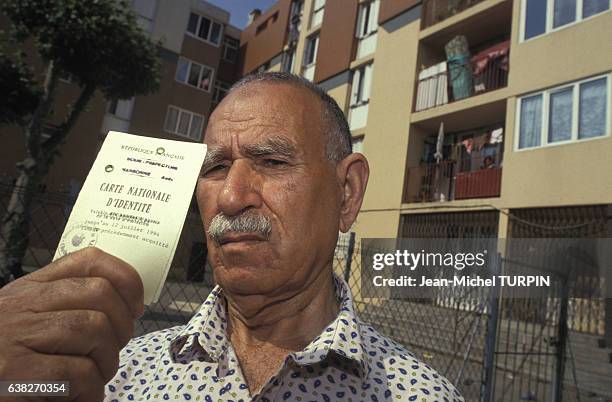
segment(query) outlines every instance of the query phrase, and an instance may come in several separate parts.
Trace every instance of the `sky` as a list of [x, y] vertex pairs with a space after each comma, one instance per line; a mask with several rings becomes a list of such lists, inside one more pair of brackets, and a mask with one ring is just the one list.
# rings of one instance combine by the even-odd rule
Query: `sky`
[[208, 2], [213, 4], [230, 12], [231, 16], [230, 20], [230, 24], [242, 29], [246, 27], [248, 20], [248, 16], [249, 12], [256, 8], [261, 9], [263, 14], [270, 6], [276, 3], [277, 0], [207, 0]]

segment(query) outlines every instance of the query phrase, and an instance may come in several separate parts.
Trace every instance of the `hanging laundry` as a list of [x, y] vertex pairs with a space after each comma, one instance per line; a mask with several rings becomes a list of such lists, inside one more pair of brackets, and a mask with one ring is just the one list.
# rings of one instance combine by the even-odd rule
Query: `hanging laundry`
[[503, 141], [503, 128], [499, 128], [492, 131], [491, 134], [489, 142], [491, 144], [495, 144], [502, 143]]
[[503, 70], [507, 71], [508, 69], [510, 41], [508, 40], [492, 46], [480, 52], [472, 57], [471, 60], [474, 66], [473, 72], [476, 76], [482, 74], [487, 68], [491, 62], [497, 59], [501, 60], [499, 67]]
[[478, 150], [481, 150], [484, 146], [485, 144], [489, 143], [490, 133], [488, 132], [483, 134], [482, 134], [474, 138], [473, 142], [473, 146]]
[[461, 141], [463, 142], [460, 143], [465, 147], [468, 154], [471, 154], [474, 144], [474, 140], [472, 138]]

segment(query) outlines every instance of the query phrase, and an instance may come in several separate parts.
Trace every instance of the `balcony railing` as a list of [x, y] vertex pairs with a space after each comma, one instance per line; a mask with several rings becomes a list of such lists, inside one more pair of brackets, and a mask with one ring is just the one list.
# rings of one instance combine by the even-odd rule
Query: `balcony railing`
[[403, 199], [403, 203], [428, 202], [441, 202], [445, 201], [478, 198], [499, 197], [501, 188], [501, 175], [502, 169], [495, 156], [487, 156], [483, 158], [472, 158], [459, 161], [448, 160], [437, 163], [422, 164], [416, 167], [408, 168], [407, 172]]
[[421, 29], [425, 29], [457, 14], [484, 0], [424, 0], [422, 8]]
[[423, 70], [419, 74], [415, 111], [420, 111], [480, 94], [507, 86], [509, 67], [508, 61], [509, 43], [505, 41], [475, 55], [470, 60], [457, 58], [445, 61]]

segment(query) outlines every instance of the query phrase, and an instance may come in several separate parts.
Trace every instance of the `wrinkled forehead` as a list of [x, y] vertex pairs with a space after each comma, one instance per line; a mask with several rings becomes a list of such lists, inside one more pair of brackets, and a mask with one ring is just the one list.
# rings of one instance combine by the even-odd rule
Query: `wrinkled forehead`
[[205, 135], [204, 142], [210, 146], [229, 144], [237, 136], [242, 143], [264, 140], [267, 136], [281, 136], [290, 140], [298, 148], [321, 146], [323, 134], [320, 102], [315, 96], [305, 89], [292, 85], [284, 84], [252, 83], [236, 90], [226, 96], [212, 114]]

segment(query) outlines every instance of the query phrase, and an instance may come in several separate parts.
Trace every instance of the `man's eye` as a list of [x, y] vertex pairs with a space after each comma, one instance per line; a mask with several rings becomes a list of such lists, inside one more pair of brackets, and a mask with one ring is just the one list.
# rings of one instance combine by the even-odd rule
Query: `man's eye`
[[263, 160], [264, 165], [269, 166], [279, 166], [286, 165], [287, 163], [287, 162], [282, 160], [269, 158], [267, 158]]

